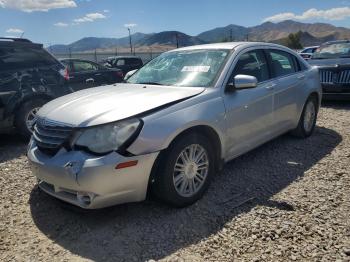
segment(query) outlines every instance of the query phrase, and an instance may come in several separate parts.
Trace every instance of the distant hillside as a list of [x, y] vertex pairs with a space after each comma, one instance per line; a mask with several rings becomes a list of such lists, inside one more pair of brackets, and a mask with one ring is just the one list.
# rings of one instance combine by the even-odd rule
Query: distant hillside
[[230, 39], [231, 35], [231, 29], [232, 31], [232, 39], [237, 41], [245, 39], [248, 32], [248, 28], [242, 26], [234, 25], [233, 26], [232, 24], [225, 27], [221, 27], [206, 31], [198, 35], [197, 37], [202, 40], [208, 42], [214, 42], [221, 41], [226, 39]]
[[[48, 48], [51, 52], [56, 53], [68, 53], [69, 51], [74, 52], [80, 52], [97, 49], [105, 49], [114, 47], [119, 46], [129, 46], [129, 37], [117, 38], [106, 38], [90, 37], [86, 37], [79, 40], [68, 45], [53, 45]], [[133, 45], [134, 44], [148, 36], [153, 34], [134, 33], [132, 36]]]
[[[250, 41], [258, 41], [283, 43], [284, 39], [291, 33], [295, 33], [299, 31], [303, 31], [301, 41], [304, 46], [313, 45], [317, 45], [329, 40], [350, 39], [350, 28], [337, 27], [330, 24], [322, 23], [303, 23], [290, 20], [277, 23], [268, 22], [252, 27], [245, 27], [231, 24], [225, 27], [221, 27], [206, 31], [196, 36], [191, 36], [181, 32], [175, 31], [167, 31], [151, 34], [136, 33], [132, 35], [132, 41], [133, 45], [142, 49], [152, 46], [172, 47], [176, 46], [176, 34], [178, 38], [179, 46], [185, 46], [208, 43], [226, 41], [230, 40], [231, 32], [233, 41], [240, 41], [248, 39]], [[121, 48], [125, 48], [129, 46], [129, 36], [121, 38], [108, 38], [86, 37], [68, 45], [54, 45], [48, 48], [52, 53], [59, 53], [78, 52], [90, 51], [96, 49], [101, 50], [106, 49], [110, 50], [116, 47]]]
[[283, 38], [288, 36], [288, 34], [298, 32], [298, 31], [307, 32], [316, 38], [319, 38], [318, 44], [322, 42], [324, 37], [328, 37], [329, 35], [333, 35], [337, 39], [346, 39], [350, 38], [350, 29], [342, 27], [336, 27], [332, 25], [324, 23], [303, 23], [290, 20], [287, 20], [282, 22], [278, 23], [267, 22], [257, 26], [249, 28], [249, 39], [253, 40], [266, 41], [270, 41]]
[[[336, 40], [337, 39], [335, 34], [331, 34], [327, 36], [317, 38], [307, 32], [301, 32], [300, 37], [300, 41], [303, 47], [304, 46], [310, 46], [319, 45], [319, 44], [324, 42]], [[280, 44], [285, 45], [287, 41], [287, 37], [285, 37], [280, 39], [274, 40], [272, 42]]]
[[166, 31], [148, 36], [141, 40], [137, 42], [137, 45], [142, 46], [163, 45], [169, 45], [176, 46], [177, 38], [178, 40], [179, 46], [186, 46], [202, 44], [206, 43], [206, 42], [196, 37], [190, 36], [181, 32], [175, 31]]

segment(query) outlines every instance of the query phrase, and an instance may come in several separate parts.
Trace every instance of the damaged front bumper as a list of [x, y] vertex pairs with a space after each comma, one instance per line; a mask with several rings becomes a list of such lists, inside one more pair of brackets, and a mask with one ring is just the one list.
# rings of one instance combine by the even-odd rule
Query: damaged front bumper
[[[82, 151], [67, 151], [63, 148], [54, 156], [49, 156], [41, 152], [36, 145], [34, 141], [30, 142], [28, 150], [28, 157], [32, 170], [33, 174], [37, 177], [40, 188], [47, 193], [62, 200], [86, 209], [91, 209], [100, 208], [123, 203], [141, 201], [146, 198], [148, 183], [151, 170], [159, 152], [152, 153], [138, 156], [125, 157], [115, 152], [102, 156], [94, 156]], [[137, 164], [123, 168], [116, 169], [116, 165], [131, 161]]]

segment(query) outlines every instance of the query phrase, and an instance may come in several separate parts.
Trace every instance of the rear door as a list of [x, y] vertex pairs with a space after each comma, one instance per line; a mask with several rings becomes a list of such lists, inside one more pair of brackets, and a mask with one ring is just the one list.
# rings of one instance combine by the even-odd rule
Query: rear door
[[73, 70], [70, 74], [70, 81], [71, 85], [75, 92], [76, 91], [81, 90], [86, 88], [90, 88], [99, 85], [99, 78], [98, 65], [88, 61], [78, 60], [72, 60], [72, 68]]
[[277, 80], [274, 90], [274, 106], [273, 110], [274, 114], [273, 119], [273, 132], [278, 133], [284, 132], [293, 127], [296, 118], [297, 110], [298, 89], [303, 87], [305, 83], [305, 75], [301, 72], [299, 72], [298, 66], [293, 55], [285, 51], [274, 49], [269, 49], [265, 51], [269, 60], [273, 78]]
[[118, 60], [117, 58], [114, 64], [115, 65], [114, 67], [122, 70], [124, 75], [128, 72], [128, 67], [126, 63], [126, 59], [122, 58], [119, 58]]
[[52, 98], [67, 94], [69, 90], [64, 85], [64, 79], [60, 72], [64, 67], [53, 57], [39, 45], [35, 44], [19, 43], [14, 43], [12, 46], [9, 42], [5, 47], [2, 46], [0, 50], [0, 92], [1, 106], [5, 108], [5, 113], [10, 112], [23, 100], [30, 96], [32, 98], [38, 95], [43, 94]]

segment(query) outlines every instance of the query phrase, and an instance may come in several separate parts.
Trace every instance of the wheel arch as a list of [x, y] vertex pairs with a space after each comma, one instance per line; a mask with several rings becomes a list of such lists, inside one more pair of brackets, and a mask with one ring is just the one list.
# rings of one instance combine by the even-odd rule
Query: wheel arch
[[31, 94], [33, 95], [29, 95], [23, 98], [19, 101], [18, 102], [13, 109], [14, 113], [25, 103], [32, 100], [40, 100], [38, 99], [46, 100], [48, 102], [53, 99], [55, 98], [51, 96], [46, 94]]
[[222, 168], [224, 163], [223, 156], [223, 145], [222, 140], [218, 132], [212, 127], [208, 125], [203, 124], [199, 124], [184, 129], [175, 135], [170, 141], [164, 149], [160, 151], [160, 153], [157, 157], [153, 165], [149, 179], [147, 192], [147, 196], [151, 191], [151, 187], [155, 180], [158, 173], [159, 168], [166, 155], [167, 149], [174, 143], [179, 139], [187, 135], [195, 133], [196, 134], [200, 134], [205, 136], [209, 138], [215, 150], [215, 170], [220, 171]]

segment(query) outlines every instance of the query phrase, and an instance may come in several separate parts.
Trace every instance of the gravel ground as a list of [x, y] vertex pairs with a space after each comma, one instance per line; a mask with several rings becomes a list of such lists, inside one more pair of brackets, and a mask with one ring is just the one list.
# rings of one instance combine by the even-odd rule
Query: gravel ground
[[174, 209], [150, 200], [140, 203], [122, 205], [98, 211], [80, 211], [62, 203], [39, 191], [35, 185], [35, 180], [31, 175], [25, 155], [25, 144], [17, 141], [16, 136], [0, 136], [0, 261], [79, 261], [83, 260], [106, 261], [144, 261], [148, 260], [181, 261], [316, 261], [350, 261], [350, 132], [350, 105], [334, 103], [322, 107], [314, 136], [304, 140], [299, 140], [286, 135], [266, 144], [251, 152], [228, 163], [222, 173], [218, 174], [204, 198], [192, 206], [184, 209]]

